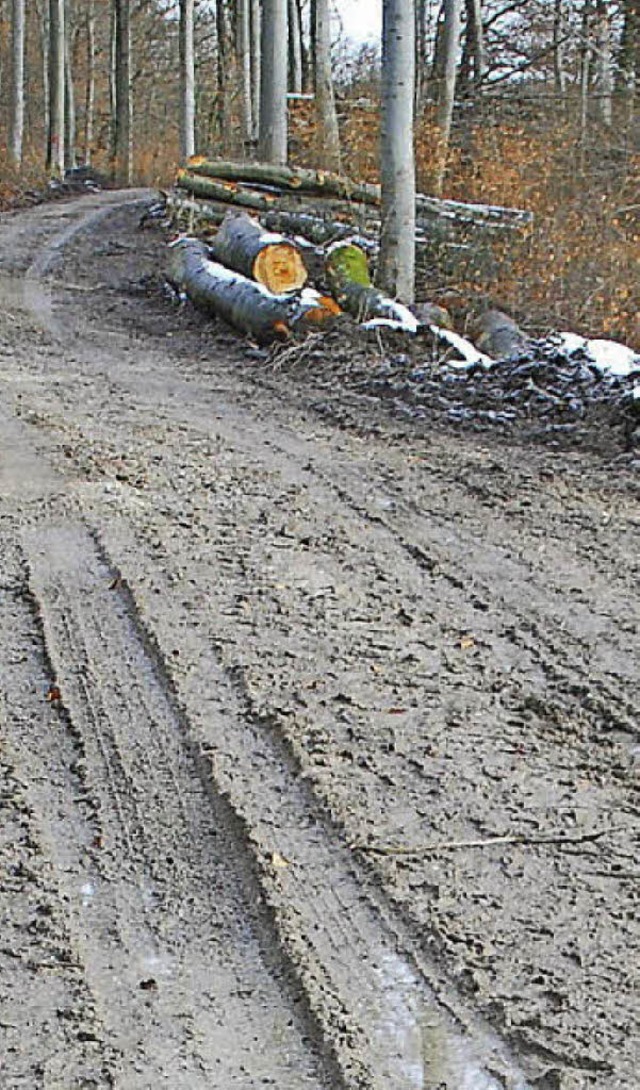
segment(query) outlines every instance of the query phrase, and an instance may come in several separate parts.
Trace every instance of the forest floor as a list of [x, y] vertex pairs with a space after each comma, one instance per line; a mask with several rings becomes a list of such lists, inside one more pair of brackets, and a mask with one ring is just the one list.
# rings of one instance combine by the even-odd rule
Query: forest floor
[[[0, 801], [0, 1083], [5, 1090], [254, 1088], [358, 1090], [632, 1090], [638, 1085], [638, 859], [640, 487], [630, 422], [593, 417], [565, 443], [562, 428], [544, 432], [526, 408], [509, 427], [489, 413], [463, 427], [438, 394], [421, 407], [363, 378], [363, 349], [341, 349], [334, 333], [300, 350], [266, 354], [172, 300], [162, 291], [163, 231], [137, 227], [151, 194], [132, 190], [43, 205], [0, 218]], [[389, 369], [379, 345], [371, 371]]]

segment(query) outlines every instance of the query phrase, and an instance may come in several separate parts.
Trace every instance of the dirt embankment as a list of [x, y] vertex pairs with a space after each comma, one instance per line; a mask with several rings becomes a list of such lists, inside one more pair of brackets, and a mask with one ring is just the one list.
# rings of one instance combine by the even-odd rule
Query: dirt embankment
[[462, 432], [435, 395], [416, 419], [415, 400], [387, 395], [383, 370], [363, 382], [363, 352], [335, 366], [335, 344], [314, 340], [307, 354], [268, 358], [163, 296], [157, 271], [164, 239], [136, 228], [147, 194], [107, 194], [17, 214], [0, 222], [0, 635], [3, 651], [0, 752], [5, 833], [1, 842], [0, 1082], [13, 1087], [288, 1087], [630, 1090], [637, 1084], [637, 983], [638, 557], [640, 510], [635, 454], [615, 420], [606, 417], [604, 458], [594, 432], [563, 450], [534, 443], [531, 417], [514, 429], [485, 417]]

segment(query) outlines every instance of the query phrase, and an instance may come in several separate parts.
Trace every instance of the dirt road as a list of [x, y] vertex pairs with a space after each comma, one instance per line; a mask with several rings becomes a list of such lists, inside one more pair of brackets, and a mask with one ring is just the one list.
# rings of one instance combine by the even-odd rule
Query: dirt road
[[161, 232], [137, 228], [150, 194], [134, 191], [42, 206], [0, 220], [0, 745], [2, 825], [0, 844], [0, 1084], [3, 1088], [319, 1088], [351, 1090], [630, 1090], [637, 1086], [639, 618], [640, 497], [634, 460], [605, 461], [580, 449], [567, 453], [396, 422], [365, 397], [320, 397], [312, 375], [271, 366], [226, 331], [171, 303], [160, 291]]

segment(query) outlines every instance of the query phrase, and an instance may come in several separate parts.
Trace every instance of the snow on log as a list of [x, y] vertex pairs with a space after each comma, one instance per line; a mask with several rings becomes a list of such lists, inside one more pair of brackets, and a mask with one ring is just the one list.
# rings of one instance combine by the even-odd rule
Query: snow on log
[[198, 307], [223, 319], [237, 329], [265, 341], [294, 330], [311, 328], [328, 322], [340, 310], [333, 301], [310, 289], [294, 294], [276, 295], [260, 284], [211, 260], [206, 244], [198, 239], [183, 237], [171, 244], [168, 279]]
[[369, 328], [373, 328], [376, 321], [392, 322], [394, 327], [413, 333], [417, 332], [419, 322], [408, 308], [384, 295], [371, 284], [366, 255], [354, 242], [338, 241], [328, 248], [325, 264], [325, 273], [333, 294], [341, 307]]
[[266, 231], [258, 221], [245, 212], [228, 212], [210, 246], [210, 254], [214, 260], [247, 277], [255, 280], [275, 295], [300, 290], [307, 281], [307, 272], [298, 248], [280, 234]]

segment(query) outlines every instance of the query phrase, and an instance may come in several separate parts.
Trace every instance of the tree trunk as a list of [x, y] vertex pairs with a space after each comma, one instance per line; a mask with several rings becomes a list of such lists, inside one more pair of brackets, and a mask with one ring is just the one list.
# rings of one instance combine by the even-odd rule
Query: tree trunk
[[251, 41], [251, 23], [250, 0], [238, 0], [236, 15], [236, 48], [241, 86], [241, 104], [243, 137], [245, 148], [252, 141], [254, 133], [253, 118]]
[[291, 92], [298, 94], [302, 93], [302, 29], [299, 16], [300, 15], [297, 0], [288, 0], [288, 15], [289, 35], [288, 39], [289, 51], [289, 88]]
[[130, 24], [130, 0], [114, 0], [114, 27], [115, 69], [114, 76], [115, 110], [113, 120], [113, 156], [112, 171], [115, 182], [122, 185], [130, 185], [132, 180], [132, 118]]
[[315, 292], [306, 292], [302, 295], [276, 295], [269, 292], [261, 285], [210, 260], [206, 245], [195, 238], [182, 238], [172, 245], [170, 256], [169, 279], [201, 309], [220, 317], [239, 330], [266, 342], [293, 330], [309, 328], [330, 320], [336, 312], [335, 305]]
[[243, 275], [257, 281], [273, 293], [280, 294], [301, 289], [307, 281], [307, 273], [298, 248], [282, 236], [264, 230], [258, 221], [244, 212], [228, 212], [219, 231], [210, 246], [210, 251], [214, 260]]
[[640, 75], [640, 0], [624, 0], [623, 10], [624, 16], [618, 59], [619, 81], [620, 89], [624, 91], [632, 104], [637, 91]]
[[65, 87], [65, 169], [70, 169], [76, 166], [76, 117], [75, 90], [73, 76], [72, 40], [70, 3], [66, 0], [65, 15], [66, 30], [64, 47]]
[[444, 12], [444, 20], [442, 44], [442, 79], [440, 83], [437, 112], [438, 146], [436, 153], [436, 173], [434, 187], [434, 192], [439, 196], [443, 191], [454, 107], [459, 43], [461, 27], [461, 0], [443, 0]]
[[11, 39], [12, 71], [11, 120], [9, 142], [9, 154], [15, 166], [20, 167], [22, 162], [24, 131], [25, 93], [24, 66], [25, 56], [25, 0], [12, 0], [12, 35]]
[[179, 43], [180, 81], [180, 123], [181, 155], [184, 162], [195, 155], [195, 69], [194, 46], [194, 0], [180, 0]]
[[50, 114], [47, 153], [47, 169], [53, 174], [63, 177], [65, 166], [65, 5], [65, 0], [49, 0], [49, 70], [48, 75]]
[[95, 32], [95, 11], [94, 0], [89, 0], [86, 15], [86, 72], [85, 95], [84, 140], [84, 162], [90, 165], [92, 154], [95, 106], [95, 65], [96, 55]]
[[288, 35], [287, 0], [263, 0], [262, 21], [260, 120], [258, 156], [261, 161], [285, 165], [287, 158], [287, 47]]
[[389, 295], [398, 296], [408, 303], [413, 301], [415, 270], [415, 168], [413, 139], [414, 81], [415, 59], [415, 26], [412, 0], [384, 0], [383, 9], [381, 146], [381, 179], [382, 225], [379, 276], [381, 287]]
[[612, 109], [613, 82], [612, 57], [612, 14], [609, 3], [605, 0], [596, 0], [595, 18], [596, 22], [595, 35], [596, 59], [597, 97], [598, 115], [603, 124], [611, 127], [613, 118]]
[[566, 45], [566, 23], [565, 0], [555, 0], [553, 31], [553, 55], [555, 88], [557, 93], [564, 98], [567, 85], [567, 74], [565, 65]]
[[480, 89], [484, 78], [486, 64], [484, 34], [482, 20], [481, 0], [465, 0], [466, 8], [465, 56], [467, 69], [471, 69], [472, 74], [471, 81], [477, 93]]
[[261, 40], [261, 5], [260, 0], [250, 0], [251, 32], [251, 69], [252, 119], [253, 123], [252, 140], [257, 141], [259, 136], [260, 116], [261, 70], [261, 59], [262, 55]]
[[315, 91], [317, 142], [319, 165], [331, 171], [340, 172], [341, 168], [340, 140], [335, 102], [331, 62], [331, 36], [329, 0], [315, 0], [315, 66], [316, 76]]

